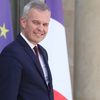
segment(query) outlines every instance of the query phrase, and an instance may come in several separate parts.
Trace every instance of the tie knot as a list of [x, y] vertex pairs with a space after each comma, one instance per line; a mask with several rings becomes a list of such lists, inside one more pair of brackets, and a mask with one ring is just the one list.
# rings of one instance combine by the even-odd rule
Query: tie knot
[[36, 46], [32, 49], [34, 49], [36, 55], [38, 55], [39, 50], [38, 52], [38, 46]]

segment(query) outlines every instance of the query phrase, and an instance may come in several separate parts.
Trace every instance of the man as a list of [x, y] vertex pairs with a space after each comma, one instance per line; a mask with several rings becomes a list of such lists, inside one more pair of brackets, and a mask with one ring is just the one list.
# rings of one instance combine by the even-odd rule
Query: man
[[21, 28], [21, 32], [14, 41], [5, 48], [2, 52], [0, 56], [0, 100], [54, 100], [53, 95], [52, 79], [48, 63], [48, 58], [46, 50], [41, 46], [38, 43], [44, 39], [48, 31], [48, 27], [50, 19], [51, 14], [49, 9], [48, 9], [47, 5], [39, 1], [33, 1], [29, 3], [24, 7], [22, 18], [21, 16], [20, 20]]

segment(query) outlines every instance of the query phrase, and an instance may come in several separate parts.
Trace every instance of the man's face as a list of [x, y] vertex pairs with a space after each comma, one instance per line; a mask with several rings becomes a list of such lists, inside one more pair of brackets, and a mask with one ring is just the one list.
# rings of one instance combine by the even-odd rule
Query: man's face
[[21, 18], [20, 20], [21, 26], [23, 30], [22, 31], [25, 36], [31, 43], [36, 44], [43, 40], [45, 37], [48, 31], [48, 27], [50, 19], [50, 15], [51, 15], [49, 11], [47, 10], [43, 11], [39, 10], [33, 8], [33, 9], [30, 10], [28, 14], [28, 18], [26, 19], [22, 17]]

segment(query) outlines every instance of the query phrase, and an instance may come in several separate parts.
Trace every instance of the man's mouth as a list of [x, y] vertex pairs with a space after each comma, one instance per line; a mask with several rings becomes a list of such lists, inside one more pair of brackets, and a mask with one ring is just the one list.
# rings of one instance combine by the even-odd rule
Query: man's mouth
[[44, 35], [44, 33], [43, 32], [39, 33], [35, 33], [34, 31], [34, 34], [40, 35]]

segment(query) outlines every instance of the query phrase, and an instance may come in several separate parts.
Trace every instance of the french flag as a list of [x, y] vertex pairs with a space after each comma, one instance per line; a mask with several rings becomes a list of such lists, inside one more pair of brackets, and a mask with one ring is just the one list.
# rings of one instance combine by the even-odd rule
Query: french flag
[[68, 57], [67, 50], [66, 37], [64, 25], [64, 21], [62, 5], [62, 1], [60, 0], [45, 0], [45, 2], [49, 7], [51, 9], [51, 13], [52, 13], [49, 27], [49, 31], [45, 39], [41, 43], [47, 50], [48, 51], [49, 59], [49, 63], [52, 75], [53, 80], [54, 96], [54, 100], [72, 100], [72, 96], [71, 83], [69, 69]]

